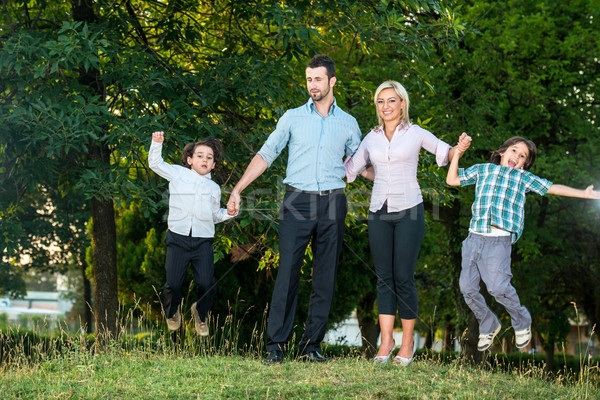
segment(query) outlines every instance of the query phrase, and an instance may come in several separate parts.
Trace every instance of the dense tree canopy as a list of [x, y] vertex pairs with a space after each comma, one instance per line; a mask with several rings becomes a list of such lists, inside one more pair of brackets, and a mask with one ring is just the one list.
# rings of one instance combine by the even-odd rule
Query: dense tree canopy
[[[387, 2], [375, 1], [358, 4], [351, 1], [325, 2], [299, 1], [288, 2], [182, 1], [74, 1], [69, 2], [21, 1], [4, 3], [1, 57], [3, 131], [3, 182], [10, 182], [3, 197], [3, 247], [12, 260], [27, 245], [18, 239], [24, 230], [23, 207], [36, 206], [20, 194], [36, 190], [43, 194], [43, 188], [58, 178], [60, 194], [71, 199], [73, 191], [91, 203], [93, 255], [88, 261], [93, 264], [96, 292], [96, 323], [115, 333], [116, 283], [119, 279], [125, 300], [141, 289], [134, 283], [159, 264], [160, 252], [138, 264], [142, 241], [148, 252], [156, 248], [164, 231], [165, 182], [148, 173], [145, 151], [152, 129], [166, 130], [165, 157], [174, 163], [183, 144], [209, 134], [226, 142], [225, 165], [214, 179], [227, 186], [239, 178], [246, 164], [273, 128], [282, 111], [306, 101], [303, 72], [307, 60], [316, 52], [326, 52], [338, 61], [337, 101], [367, 125], [374, 121], [368, 98], [383, 76], [398, 75], [433, 45], [451, 45], [463, 29], [447, 4], [434, 1]], [[277, 251], [277, 201], [284, 171], [283, 156], [245, 197], [246, 210], [236, 223], [225, 224], [216, 241], [216, 255], [221, 261], [229, 248], [259, 248], [253, 255], [264, 275], [275, 263]], [[136, 227], [128, 226], [125, 218], [116, 226], [114, 204], [120, 217], [160, 215]], [[149, 229], [147, 238], [141, 231]]]
[[[337, 61], [338, 81], [335, 90], [337, 103], [357, 118], [364, 133], [377, 123], [372, 103], [373, 90], [386, 78], [404, 83], [411, 97], [413, 119], [453, 145], [463, 130], [475, 137], [462, 165], [481, 162], [508, 137], [521, 134], [535, 141], [540, 151], [533, 173], [578, 188], [599, 180], [593, 160], [598, 150], [598, 8], [593, 1], [554, 2], [548, 1], [386, 1], [190, 1], [22, 0], [1, 3], [0, 29], [0, 246], [4, 252], [0, 272], [0, 291], [22, 292], [18, 274], [22, 254], [33, 255], [29, 267], [42, 268], [49, 263], [88, 268], [95, 285], [96, 323], [114, 333], [118, 298], [124, 305], [146, 304], [159, 315], [159, 295], [163, 281], [166, 183], [148, 170], [146, 156], [152, 130], [166, 131], [163, 156], [176, 164], [183, 144], [211, 135], [225, 143], [224, 163], [213, 176], [226, 192], [235, 184], [284, 111], [307, 101], [303, 72], [310, 56], [325, 52]], [[531, 196], [528, 201], [526, 229], [513, 251], [513, 273], [522, 301], [533, 310], [538, 338], [547, 349], [563, 336], [572, 301], [577, 302], [592, 322], [600, 322], [600, 306], [594, 293], [598, 283], [598, 210], [594, 202]], [[277, 211], [282, 196], [286, 157], [284, 153], [264, 175], [244, 192], [241, 216], [218, 227], [215, 241], [216, 273], [220, 288], [214, 311], [225, 314], [234, 299], [242, 299], [234, 307], [263, 309], [270, 299], [273, 271], [277, 264]], [[421, 330], [433, 333], [440, 329], [459, 337], [467, 325], [467, 312], [456, 283], [460, 268], [460, 242], [466, 234], [472, 190], [449, 191], [431, 157], [423, 153], [418, 176], [426, 197], [427, 232], [417, 273], [421, 302]], [[358, 306], [360, 322], [374, 321], [374, 276], [366, 243], [365, 216], [370, 184], [360, 180], [347, 188], [351, 209], [332, 322], [338, 322]], [[86, 260], [82, 251], [87, 245], [86, 224], [90, 220], [92, 250]], [[305, 307], [299, 308], [298, 323], [303, 323]], [[61, 251], [42, 251], [58, 243]], [[309, 285], [303, 285], [301, 297], [307, 298]], [[310, 282], [310, 268], [305, 269], [306, 282]]]

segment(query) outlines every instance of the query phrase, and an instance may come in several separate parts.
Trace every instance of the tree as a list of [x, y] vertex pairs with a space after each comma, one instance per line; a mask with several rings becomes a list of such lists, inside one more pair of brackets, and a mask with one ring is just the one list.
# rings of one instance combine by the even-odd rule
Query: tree
[[[53, 17], [67, 7], [63, 4], [54, 8], [48, 7], [44, 2], [30, 4], [5, 4], [10, 29], [3, 37], [3, 72], [12, 79], [5, 81], [3, 108], [8, 121], [21, 138], [24, 150], [22, 158], [33, 164], [47, 162], [56, 167], [78, 168], [90, 160], [98, 172], [107, 164], [110, 153], [107, 146], [102, 140], [107, 114], [95, 103], [104, 93], [98, 70], [98, 57], [93, 54], [98, 52], [97, 33], [90, 32], [82, 21], [95, 22], [91, 2], [74, 1], [72, 11], [75, 24], [49, 25], [43, 17]], [[103, 312], [96, 312], [96, 326], [103, 331], [115, 334], [117, 305], [116, 298], [116, 282], [111, 273], [117, 270], [110, 244], [114, 244], [114, 235], [110, 236], [113, 223], [112, 200], [96, 192], [91, 201], [91, 211], [95, 221], [94, 245], [101, 267], [96, 269], [96, 305]], [[32, 164], [29, 169], [33, 179], [26, 183], [32, 188], [41, 181], [46, 171], [31, 172]], [[65, 181], [66, 191], [73, 190], [78, 181]], [[49, 171], [60, 175], [59, 168]], [[88, 194], [97, 188], [89, 188]], [[35, 7], [38, 11], [33, 18]]]

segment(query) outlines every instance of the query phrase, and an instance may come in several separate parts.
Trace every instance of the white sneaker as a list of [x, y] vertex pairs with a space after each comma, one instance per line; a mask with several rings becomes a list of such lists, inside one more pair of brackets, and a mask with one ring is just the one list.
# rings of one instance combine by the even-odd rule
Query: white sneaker
[[519, 350], [525, 347], [530, 343], [532, 335], [531, 334], [531, 326], [530, 326], [525, 329], [517, 331], [515, 329], [515, 338], [516, 346]]
[[195, 329], [198, 335], [203, 336], [208, 336], [209, 334], [209, 329], [207, 323], [207, 321], [203, 321], [201, 320], [196, 308], [196, 302], [192, 304], [191, 311], [194, 321]]
[[179, 311], [177, 311], [171, 318], [167, 318], [166, 320], [168, 328], [170, 331], [174, 331], [180, 328], [181, 324], [181, 317]]
[[492, 346], [494, 339], [501, 329], [501, 324], [499, 324], [497, 328], [492, 332], [487, 334], [479, 334], [478, 349], [480, 351], [486, 351]]

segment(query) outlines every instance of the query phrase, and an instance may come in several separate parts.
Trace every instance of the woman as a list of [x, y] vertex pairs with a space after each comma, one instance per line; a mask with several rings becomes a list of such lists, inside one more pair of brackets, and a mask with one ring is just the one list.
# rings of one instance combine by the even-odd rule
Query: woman
[[[373, 130], [365, 137], [356, 153], [346, 161], [347, 182], [352, 182], [358, 173], [370, 164], [374, 167], [365, 169], [361, 175], [374, 181], [370, 205], [368, 227], [370, 247], [377, 275], [378, 305], [381, 334], [381, 344], [374, 362], [387, 363], [395, 347], [393, 332], [396, 313], [400, 317], [403, 331], [401, 347], [393, 362], [407, 366], [412, 362], [415, 348], [413, 334], [418, 311], [418, 303], [414, 277], [415, 268], [425, 229], [423, 201], [417, 178], [418, 159], [421, 148], [433, 153], [439, 166], [445, 166], [453, 156], [455, 150], [425, 129], [409, 122], [409, 99], [405, 88], [397, 81], [386, 81], [376, 89], [374, 100], [380, 126]], [[457, 145], [466, 150], [470, 144], [470, 137], [463, 133]]]

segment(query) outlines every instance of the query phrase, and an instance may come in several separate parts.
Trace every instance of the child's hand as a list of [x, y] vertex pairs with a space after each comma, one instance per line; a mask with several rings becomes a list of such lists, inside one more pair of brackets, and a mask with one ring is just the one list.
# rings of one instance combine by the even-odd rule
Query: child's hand
[[469, 148], [471, 143], [472, 139], [470, 136], [463, 132], [459, 138], [459, 139], [458, 143], [456, 147], [456, 151], [461, 155]]
[[156, 131], [152, 133], [152, 140], [157, 143], [162, 143], [164, 140], [164, 132], [162, 131]]
[[585, 189], [585, 194], [587, 198], [592, 199], [600, 199], [600, 191], [597, 191], [593, 190], [594, 186], [592, 184]]
[[240, 205], [240, 197], [239, 193], [235, 192], [232, 192], [230, 196], [229, 200], [227, 204], [227, 211], [229, 215], [233, 215], [234, 216], [238, 214]]

